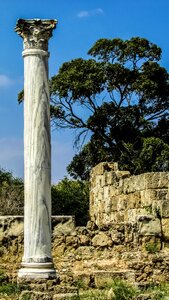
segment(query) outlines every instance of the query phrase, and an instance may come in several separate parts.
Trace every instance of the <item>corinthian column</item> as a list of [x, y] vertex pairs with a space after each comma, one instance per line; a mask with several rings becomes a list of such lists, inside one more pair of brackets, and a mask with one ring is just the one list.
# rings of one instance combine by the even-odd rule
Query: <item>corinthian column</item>
[[19, 19], [16, 25], [15, 31], [23, 38], [24, 49], [23, 53], [24, 61], [24, 183], [25, 193], [24, 216], [24, 254], [20, 271], [19, 269], [18, 277], [33, 278], [48, 278], [57, 276], [53, 265], [51, 253], [51, 157], [50, 134], [50, 108], [49, 99], [48, 76], [48, 59], [49, 55], [48, 48], [48, 40], [52, 35], [52, 31], [56, 26], [56, 20], [43, 20], [37, 19], [27, 20]]

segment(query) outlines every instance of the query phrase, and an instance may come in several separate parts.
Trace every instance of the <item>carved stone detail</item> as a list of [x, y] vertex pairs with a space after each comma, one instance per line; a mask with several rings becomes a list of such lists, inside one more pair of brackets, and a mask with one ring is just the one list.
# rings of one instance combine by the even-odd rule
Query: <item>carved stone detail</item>
[[41, 49], [47, 51], [48, 51], [48, 41], [52, 34], [53, 29], [56, 27], [57, 21], [55, 20], [49, 20], [33, 19], [29, 20], [19, 19], [16, 24], [15, 31], [23, 38], [24, 42], [24, 49]]

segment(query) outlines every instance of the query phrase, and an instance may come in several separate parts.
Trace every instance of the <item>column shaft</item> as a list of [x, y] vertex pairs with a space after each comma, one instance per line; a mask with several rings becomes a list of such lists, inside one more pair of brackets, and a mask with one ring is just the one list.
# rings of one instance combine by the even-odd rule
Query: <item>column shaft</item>
[[41, 50], [30, 50], [32, 49], [23, 51], [24, 61], [24, 158], [25, 204], [24, 237], [24, 241], [25, 245], [23, 262], [44, 262], [51, 261], [51, 188], [51, 158], [50, 135], [50, 122], [49, 101], [48, 78], [48, 52]]
[[51, 251], [51, 156], [50, 133], [50, 109], [48, 79], [48, 40], [52, 35], [52, 31], [56, 26], [57, 20], [43, 20], [37, 19], [27, 20], [19, 19], [15, 31], [23, 38], [24, 46], [23, 56], [24, 58], [24, 185], [25, 189], [24, 220], [24, 254], [22, 262], [22, 266], [17, 276], [27, 279], [39, 279], [56, 277], [56, 272], [53, 265]]

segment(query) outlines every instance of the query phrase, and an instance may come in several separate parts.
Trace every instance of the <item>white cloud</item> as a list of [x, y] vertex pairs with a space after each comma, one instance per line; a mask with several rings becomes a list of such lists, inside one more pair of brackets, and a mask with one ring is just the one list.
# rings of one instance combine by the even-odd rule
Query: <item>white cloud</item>
[[0, 87], [6, 87], [12, 85], [14, 82], [14, 80], [13, 80], [7, 76], [3, 74], [0, 74]]
[[84, 11], [80, 11], [77, 16], [80, 18], [89, 17], [90, 13], [89, 15], [89, 11], [82, 10]]
[[89, 17], [97, 15], [104, 15], [104, 13], [103, 9], [99, 8], [95, 8], [97, 9], [89, 10], [84, 10], [80, 11], [77, 15], [78, 18], [82, 18]]

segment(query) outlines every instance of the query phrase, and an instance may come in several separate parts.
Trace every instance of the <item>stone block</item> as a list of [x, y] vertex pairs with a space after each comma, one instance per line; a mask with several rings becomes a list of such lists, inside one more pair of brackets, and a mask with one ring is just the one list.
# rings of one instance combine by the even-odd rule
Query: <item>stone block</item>
[[108, 214], [110, 214], [112, 210], [112, 202], [110, 197], [109, 197], [105, 199], [104, 204], [104, 212]]
[[110, 197], [110, 190], [109, 186], [104, 186], [103, 191], [103, 198], [105, 199]]
[[64, 253], [66, 248], [64, 242], [63, 244], [53, 247], [52, 255], [55, 257], [61, 257]]
[[3, 228], [0, 228], [0, 244], [1, 242], [5, 236]]
[[70, 246], [75, 247], [78, 245], [78, 237], [74, 236], [75, 237], [71, 236], [67, 236], [66, 239], [66, 246]]
[[124, 233], [122, 232], [118, 232], [117, 230], [113, 230], [111, 233], [111, 238], [113, 242], [113, 244], [121, 245], [123, 242], [125, 238]]
[[75, 222], [73, 217], [68, 218], [64, 217], [66, 218], [60, 218], [60, 222], [58, 222], [55, 226], [54, 222], [54, 218], [52, 218], [53, 220], [53, 236], [56, 237], [54, 236], [67, 235], [74, 235], [76, 234], [75, 227]]
[[102, 162], [100, 163], [92, 169], [91, 174], [91, 176], [99, 175], [103, 175], [106, 171], [117, 171], [118, 169], [118, 163], [110, 163], [106, 162]]
[[126, 194], [133, 193], [135, 190], [135, 183], [133, 179], [133, 177], [129, 178], [128, 178], [124, 180], [123, 187], [123, 193]]
[[169, 218], [165, 218], [167, 219], [162, 219], [162, 231], [165, 238], [169, 239]]
[[141, 198], [141, 203], [143, 207], [146, 207], [151, 205], [153, 201], [155, 201], [157, 198], [157, 194], [156, 190], [148, 189], [146, 190], [144, 190], [140, 192]]
[[88, 236], [84, 235], [80, 235], [79, 238], [80, 245], [85, 246], [86, 246], [90, 244], [90, 238]]
[[117, 211], [117, 209], [118, 197], [114, 197], [114, 196], [110, 198], [111, 202], [111, 211], [114, 212], [112, 211]]
[[127, 199], [125, 195], [122, 195], [118, 197], [117, 204], [117, 211], [125, 210], [127, 207]]
[[102, 179], [100, 180], [101, 184], [101, 188], [102, 187], [109, 185], [107, 183], [107, 173], [105, 173], [102, 175]]
[[141, 206], [142, 202], [141, 204], [141, 192], [137, 191], [136, 192], [126, 195], [127, 207], [127, 209], [130, 209], [141, 208], [142, 204]]
[[168, 200], [169, 202], [169, 190], [167, 189], [158, 189], [160, 190], [155, 190], [156, 192], [156, 200], [163, 201]]
[[95, 177], [94, 175], [90, 177], [90, 190], [92, 190], [96, 185], [96, 175]]
[[145, 183], [146, 185], [145, 181], [145, 177], [144, 175], [146, 174], [141, 174], [139, 175], [133, 176], [133, 180], [135, 181], [135, 191], [141, 191], [145, 189]]
[[106, 174], [105, 172], [106, 178], [106, 184], [109, 185], [114, 185], [117, 181], [116, 173], [114, 172], [107, 172]]
[[18, 222], [16, 219], [16, 221], [12, 223], [10, 227], [8, 232], [8, 236], [14, 236], [16, 237], [22, 234], [24, 229], [23, 226], [23, 222]]
[[109, 236], [105, 233], [104, 232], [100, 232], [100, 233], [94, 236], [92, 240], [92, 245], [95, 247], [108, 247], [112, 246], [112, 241]]
[[98, 189], [104, 186], [104, 179], [105, 175], [96, 175], [95, 180], [95, 187], [99, 188]]
[[138, 230], [139, 235], [149, 236], [153, 235], [154, 236], [160, 236], [162, 235], [161, 228], [161, 224], [159, 219], [154, 217], [153, 215], [141, 215], [143, 216], [138, 216]]
[[169, 177], [169, 173], [167, 172], [152, 172], [150, 173], [145, 173], [144, 176], [145, 174], [146, 189], [151, 189], [164, 188], [168, 188]]
[[109, 186], [110, 192], [110, 196], [112, 197], [121, 195], [123, 192], [123, 187], [116, 186], [112, 185]]
[[117, 171], [116, 174], [116, 178], [117, 176], [118, 180], [124, 180], [125, 178], [129, 178], [131, 175], [129, 171]]
[[124, 222], [130, 222], [135, 223], [136, 221], [136, 209], [127, 209], [124, 213]]
[[128, 178], [124, 179], [123, 189], [123, 193], [126, 194], [134, 193], [136, 191], [140, 191], [145, 189], [145, 178], [144, 174], [140, 174], [142, 175], [132, 176]]
[[102, 189], [98, 189], [97, 193], [95, 195], [95, 205], [96, 203], [96, 202], [103, 201], [105, 196], [104, 194], [104, 190]]
[[124, 210], [122, 210], [116, 213], [116, 219], [117, 223], [125, 222], [124, 221]]
[[1, 241], [6, 237], [10, 238], [13, 237], [18, 237], [22, 235], [23, 235], [23, 216], [0, 216], [0, 241]]
[[147, 212], [146, 211], [144, 208], [139, 208], [141, 209], [129, 209], [125, 211], [124, 217], [124, 221], [130, 223], [136, 223], [137, 221], [138, 214], [139, 215], [146, 215]]
[[161, 209], [161, 213], [162, 219], [164, 217], [165, 218], [169, 218], [169, 201], [165, 200], [166, 201], [159, 201], [159, 205]]
[[109, 217], [109, 223], [116, 223], [117, 221], [117, 212], [112, 212]]

